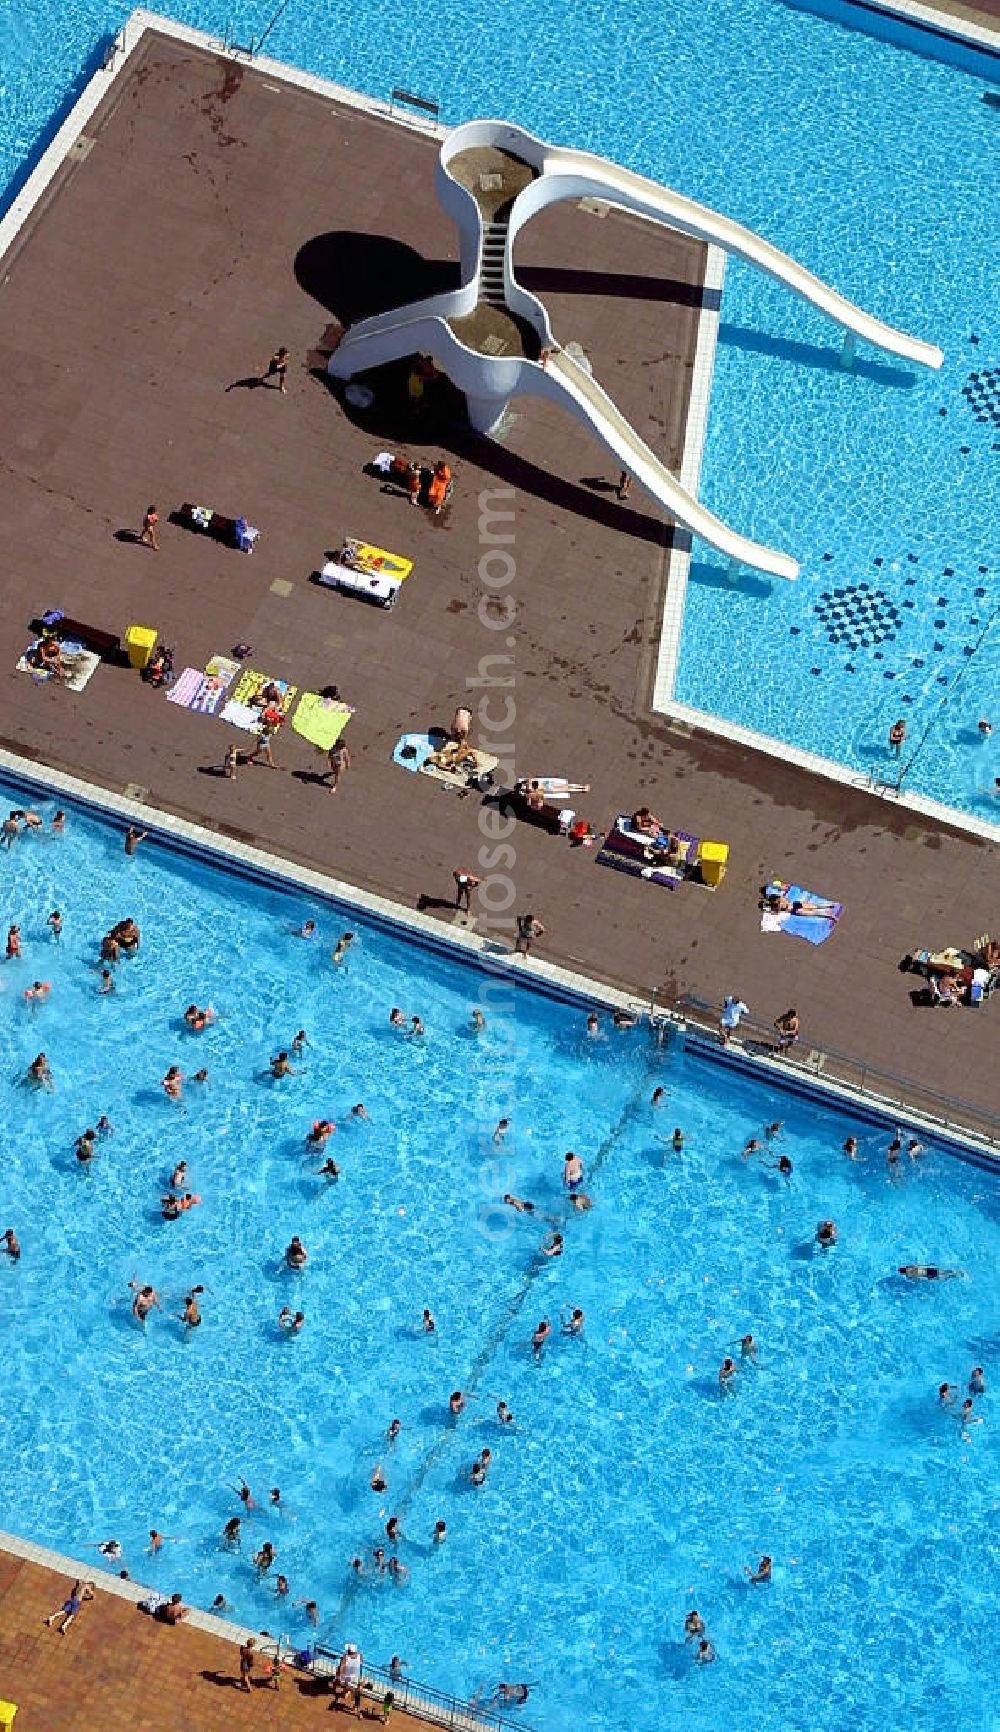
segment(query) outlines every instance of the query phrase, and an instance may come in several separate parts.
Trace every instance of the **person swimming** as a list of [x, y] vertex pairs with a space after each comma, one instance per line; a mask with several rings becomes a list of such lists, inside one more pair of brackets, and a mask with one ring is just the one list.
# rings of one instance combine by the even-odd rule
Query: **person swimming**
[[831, 1219], [824, 1219], [818, 1225], [815, 1236], [816, 1242], [822, 1250], [826, 1250], [836, 1245], [838, 1241], [838, 1232], [835, 1222]]
[[730, 1356], [726, 1356], [718, 1372], [718, 1381], [720, 1394], [726, 1394], [735, 1389], [735, 1382], [737, 1374], [737, 1367], [735, 1362]]
[[551, 1332], [551, 1324], [548, 1319], [542, 1319], [536, 1328], [531, 1339], [532, 1350], [536, 1360], [540, 1358], [544, 1346]]
[[581, 1158], [572, 1151], [568, 1151], [564, 1157], [563, 1184], [571, 1193], [579, 1190], [582, 1185], [584, 1177], [584, 1167]]
[[500, 1425], [505, 1426], [513, 1425], [515, 1422], [514, 1416], [507, 1404], [503, 1399], [498, 1399], [496, 1407], [496, 1415], [497, 1421]]
[[432, 1313], [429, 1308], [424, 1307], [422, 1313], [421, 1326], [423, 1333], [432, 1334], [436, 1332], [436, 1322]]
[[706, 1634], [706, 1626], [704, 1621], [697, 1610], [693, 1609], [687, 1613], [684, 1622], [685, 1642], [700, 1638]]
[[898, 1273], [905, 1278], [911, 1280], [922, 1280], [933, 1281], [960, 1278], [966, 1278], [966, 1272], [960, 1269], [942, 1268], [931, 1265], [909, 1264], [898, 1267]]
[[756, 1569], [752, 1571], [748, 1568], [744, 1568], [744, 1573], [752, 1584], [766, 1584], [772, 1581], [772, 1558], [766, 1554], [761, 1557]]
[[503, 1197], [503, 1203], [519, 1213], [534, 1214], [536, 1206], [533, 1202], [517, 1197], [510, 1193], [505, 1193]]

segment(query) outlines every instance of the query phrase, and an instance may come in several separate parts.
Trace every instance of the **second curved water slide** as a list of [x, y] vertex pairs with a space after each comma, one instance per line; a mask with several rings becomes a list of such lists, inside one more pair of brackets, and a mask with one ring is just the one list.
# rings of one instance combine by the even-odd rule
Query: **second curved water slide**
[[[712, 244], [764, 270], [852, 334], [908, 362], [938, 368], [944, 361], [940, 348], [894, 329], [857, 306], [753, 231], [659, 184], [592, 154], [548, 145], [519, 127], [499, 121], [477, 121], [455, 128], [442, 143], [437, 172], [438, 199], [458, 225], [462, 287], [356, 323], [344, 335], [328, 363], [329, 374], [342, 379], [413, 354], [426, 353], [466, 396], [472, 426], [486, 435], [497, 428], [512, 397], [531, 394], [553, 400], [576, 415], [647, 492], [679, 524], [731, 560], [781, 578], [796, 578], [799, 566], [789, 554], [760, 545], [723, 523], [687, 490], [641, 438], [588, 370], [556, 343], [544, 304], [517, 282], [513, 267], [513, 243], [526, 222], [546, 206], [564, 200], [597, 199]], [[484, 307], [506, 320], [516, 340], [516, 353], [494, 352], [496, 345], [478, 347], [468, 340]], [[512, 169], [519, 190], [492, 210], [486, 193]], [[497, 248], [502, 240], [502, 284]]]

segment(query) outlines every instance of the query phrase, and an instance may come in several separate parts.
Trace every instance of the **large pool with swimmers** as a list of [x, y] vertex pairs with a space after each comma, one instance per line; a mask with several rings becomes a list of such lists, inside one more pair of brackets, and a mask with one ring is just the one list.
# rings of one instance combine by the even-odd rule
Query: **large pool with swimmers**
[[[446, 124], [498, 112], [553, 139], [606, 153], [750, 224], [875, 314], [945, 349], [941, 372], [914, 371], [862, 343], [853, 372], [838, 367], [839, 331], [760, 274], [735, 264], [726, 275], [701, 494], [727, 522], [802, 561], [797, 584], [770, 583], [746, 571], [732, 584], [719, 557], [695, 544], [675, 696], [683, 702], [992, 821], [1000, 817], [994, 782], [1000, 774], [1000, 340], [995, 311], [1000, 202], [987, 191], [995, 180], [1000, 114], [986, 99], [1000, 81], [1000, 56], [940, 64], [941, 42], [915, 31], [905, 49], [846, 26], [878, 14], [824, 0], [839, 23], [777, 0], [641, 0], [624, 22], [605, 4], [574, 9], [510, 0], [502, 33], [482, 0], [464, 13], [464, 28], [443, 30], [432, 0], [389, 9], [348, 7], [339, 0], [294, 0], [278, 9], [260, 0], [175, 0], [178, 18], [248, 42], [276, 13], [266, 52], [385, 99], [394, 83], [439, 99]], [[0, 197], [37, 151], [52, 120], [129, 10], [122, 0], [0, 0]], [[615, 395], [615, 356], [593, 356], [596, 375]], [[886, 737], [894, 720], [907, 721], [907, 746], [897, 761]]]
[[[890, 1130], [763, 1082], [695, 1051], [656, 1047], [645, 1028], [587, 1035], [585, 1007], [519, 988], [325, 901], [243, 879], [148, 839], [127, 858], [121, 828], [71, 808], [64, 834], [51, 834], [52, 804], [36, 802], [45, 827], [0, 853], [1, 932], [19, 926], [22, 955], [0, 963], [0, 1085], [4, 1126], [0, 1227], [16, 1231], [21, 1259], [0, 1255], [0, 1525], [96, 1567], [100, 1542], [118, 1540], [132, 1576], [207, 1609], [219, 1593], [242, 1622], [305, 1641], [312, 1633], [300, 1601], [318, 1603], [319, 1633], [466, 1697], [501, 1680], [530, 1683], [527, 1720], [551, 1730], [798, 1725], [805, 1703], [813, 1727], [987, 1724], [991, 1713], [1000, 1365], [997, 1177], [936, 1148], [889, 1165]], [[111, 967], [115, 991], [101, 992], [100, 937], [123, 916], [139, 923], [142, 948]], [[181, 1159], [196, 1206], [166, 1221], [159, 1204]], [[704, 1618], [716, 1663], [697, 1667], [683, 1630], [692, 1609]], [[581, 1156], [590, 1210], [574, 1209], [562, 1182], [565, 1152]], [[130, 1281], [154, 1286], [163, 1303], [142, 1328], [132, 1317]], [[908, 1262], [963, 1270], [963, 1279], [908, 1283], [894, 1272]], [[104, 1114], [114, 1127], [88, 1163], [76, 1159], [75, 1140]], [[303, 1028], [309, 1043], [278, 1082], [268, 1064]], [[976, 1365], [987, 1380], [967, 1426], [957, 1410]], [[321, 1153], [306, 1153], [305, 1135], [325, 1117], [338, 1126]], [[40, 1051], [50, 1064], [54, 1091], [22, 1081]], [[296, 1234], [309, 1252], [304, 1272], [291, 1274], [282, 1256]], [[389, 1027], [394, 1006], [427, 1028], [417, 1039]], [[201, 1033], [183, 1022], [190, 1003], [219, 1013]], [[820, 1253], [815, 1228], [834, 1219], [840, 1243]], [[739, 1365], [730, 1394], [720, 1394], [719, 1369], [727, 1355]], [[242, 1516], [241, 1550], [222, 1548], [223, 1527]], [[171, 1065], [187, 1079], [176, 1102], [160, 1086]], [[203, 1323], [187, 1331], [179, 1316], [194, 1290]], [[772, 1583], [752, 1586], [744, 1573], [771, 1556]], [[251, 1561], [267, 1540], [277, 1556], [261, 1580]], [[306, 1317], [294, 1336], [277, 1327], [283, 1306]], [[467, 1477], [484, 1448], [493, 1454], [483, 1486]], [[374, 1550], [401, 1561], [405, 1580], [380, 1571]], [[330, 950], [346, 929], [356, 935], [341, 968]], [[552, 1332], [537, 1355], [531, 1337], [545, 1318]], [[582, 1335], [562, 1332], [574, 1309], [584, 1312]], [[535, 1204], [534, 1214], [504, 1206], [504, 1193]], [[740, 1358], [744, 1335], [755, 1337], [757, 1363]], [[3, 812], [26, 796], [0, 787]], [[540, 1254], [558, 1232], [562, 1256]]]

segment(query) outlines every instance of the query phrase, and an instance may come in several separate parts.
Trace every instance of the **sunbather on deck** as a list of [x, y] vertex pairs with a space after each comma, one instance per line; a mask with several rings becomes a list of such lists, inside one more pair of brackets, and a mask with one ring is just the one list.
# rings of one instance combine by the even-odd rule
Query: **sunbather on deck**
[[824, 918], [835, 920], [839, 917], [835, 904], [829, 902], [794, 900], [789, 899], [784, 892], [766, 894], [764, 903], [773, 912], [791, 913], [797, 916]]

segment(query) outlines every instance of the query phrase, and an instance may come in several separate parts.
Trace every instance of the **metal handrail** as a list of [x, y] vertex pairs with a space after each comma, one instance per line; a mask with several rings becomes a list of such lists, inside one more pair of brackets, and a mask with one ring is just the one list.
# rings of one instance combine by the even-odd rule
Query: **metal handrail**
[[[801, 1073], [824, 1077], [831, 1082], [854, 1089], [873, 1103], [918, 1113], [934, 1119], [947, 1128], [961, 1130], [1000, 1144], [1000, 1115], [908, 1077], [884, 1069], [838, 1049], [813, 1043], [778, 1052], [773, 1028], [746, 1016], [740, 1025], [742, 1047], [758, 1045], [766, 1047], [766, 1052], [755, 1055], [752, 1050], [744, 1056], [775, 1059]], [[718, 1006], [686, 992], [664, 1003], [657, 993], [652, 998], [653, 1009], [671, 1010], [683, 1019], [693, 1017], [703, 1029], [715, 1032], [718, 1026]]]
[[[388, 1668], [364, 1661], [361, 1690], [371, 1699], [381, 1702], [387, 1693], [392, 1692], [394, 1709], [410, 1713], [432, 1724], [465, 1732], [534, 1732], [522, 1718], [514, 1719], [486, 1705], [466, 1701], [427, 1685], [394, 1675]], [[332, 1677], [342, 1656], [340, 1651], [318, 1643], [314, 1649], [314, 1670]]]

